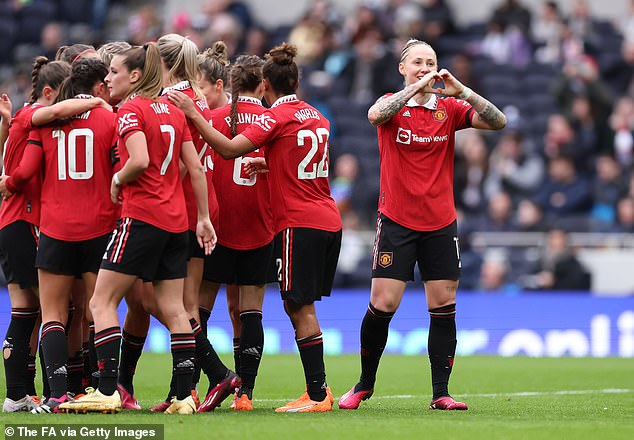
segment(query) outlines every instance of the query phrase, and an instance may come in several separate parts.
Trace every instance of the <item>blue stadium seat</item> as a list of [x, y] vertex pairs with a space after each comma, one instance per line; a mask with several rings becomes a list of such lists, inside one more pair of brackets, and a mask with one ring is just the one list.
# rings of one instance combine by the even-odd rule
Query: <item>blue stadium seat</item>
[[14, 19], [10, 17], [0, 17], [0, 64], [7, 64], [12, 62], [12, 53], [18, 29]]
[[54, 2], [45, 0], [36, 0], [22, 7], [18, 15], [18, 26], [19, 32], [17, 37], [18, 43], [26, 43], [39, 44], [41, 40], [41, 31], [46, 24], [57, 19], [57, 6]]

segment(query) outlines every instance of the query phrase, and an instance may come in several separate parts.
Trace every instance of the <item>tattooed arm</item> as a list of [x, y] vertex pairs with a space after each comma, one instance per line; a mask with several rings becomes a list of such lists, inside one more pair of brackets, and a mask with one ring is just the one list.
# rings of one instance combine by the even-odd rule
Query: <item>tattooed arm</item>
[[452, 96], [461, 98], [471, 104], [476, 113], [472, 119], [472, 127], [480, 129], [499, 130], [506, 126], [506, 118], [503, 112], [489, 101], [466, 87], [461, 83], [449, 72], [443, 68], [439, 73], [445, 84], [445, 88], [441, 93], [447, 96]]
[[476, 93], [472, 92], [466, 101], [470, 103], [476, 112], [472, 119], [472, 127], [480, 129], [501, 130], [506, 126], [506, 118], [503, 112], [501, 111], [489, 101]]
[[434, 82], [440, 79], [436, 71], [427, 74], [415, 83], [408, 85], [402, 90], [392, 95], [378, 100], [368, 111], [368, 119], [373, 126], [378, 126], [386, 122], [390, 119], [414, 96], [419, 93], [437, 93], [438, 90], [432, 88]]

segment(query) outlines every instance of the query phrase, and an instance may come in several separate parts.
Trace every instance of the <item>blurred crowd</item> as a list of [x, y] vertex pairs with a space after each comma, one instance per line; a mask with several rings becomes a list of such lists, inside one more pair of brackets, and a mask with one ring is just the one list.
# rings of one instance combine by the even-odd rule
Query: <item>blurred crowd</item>
[[[107, 25], [111, 8], [130, 8], [130, 2], [119, 0], [0, 0], [0, 91], [8, 93], [15, 104], [23, 101], [30, 85], [30, 61], [37, 53], [52, 56], [60, 45], [78, 42], [98, 44], [120, 38], [137, 45], [168, 32], [181, 33], [204, 48], [221, 38], [227, 45], [232, 57], [244, 53], [263, 55], [274, 44], [287, 40], [298, 46], [298, 62], [302, 68], [301, 94], [332, 121], [331, 162], [331, 189], [343, 215], [345, 231], [338, 284], [346, 287], [369, 284], [369, 255], [355, 231], [373, 229], [378, 195], [378, 156], [376, 130], [367, 122], [367, 109], [380, 95], [403, 88], [397, 68], [401, 46], [411, 36], [429, 42], [437, 52], [440, 68], [447, 68], [461, 81], [496, 104], [507, 114], [508, 128], [499, 133], [460, 132], [456, 142], [455, 194], [463, 243], [463, 287], [476, 289], [557, 288], [559, 280], [541, 274], [545, 271], [556, 274], [553, 258], [521, 254], [522, 265], [509, 265], [509, 250], [482, 253], [469, 248], [469, 235], [475, 231], [556, 233], [560, 231], [634, 233], [634, 0], [616, 21], [602, 21], [591, 15], [588, 0], [572, 0], [564, 11], [556, 1], [544, 1], [537, 10], [530, 10], [519, 0], [500, 0], [486, 21], [459, 26], [446, 0], [364, 0], [347, 16], [328, 0], [314, 0], [296, 24], [281, 23], [273, 29], [261, 27], [245, 2], [226, 0], [203, 1], [197, 13], [180, 12], [165, 18], [154, 2], [132, 2], [122, 34]], [[585, 267], [577, 265], [583, 285], [564, 285], [564, 289], [588, 288], [590, 284]], [[562, 255], [575, 258], [564, 238]]]

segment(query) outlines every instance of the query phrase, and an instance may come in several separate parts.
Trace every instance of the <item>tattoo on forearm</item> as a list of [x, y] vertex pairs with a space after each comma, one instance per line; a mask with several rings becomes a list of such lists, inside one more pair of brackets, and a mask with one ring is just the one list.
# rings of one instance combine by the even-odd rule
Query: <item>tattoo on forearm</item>
[[472, 93], [470, 97], [467, 100], [478, 114], [481, 119], [489, 124], [493, 129], [500, 129], [504, 127], [506, 123], [506, 118], [502, 111], [501, 111], [489, 101], [476, 93]]
[[417, 93], [417, 89], [411, 85], [409, 85], [402, 90], [377, 102], [369, 109], [368, 114], [369, 118], [372, 120], [374, 125], [380, 125], [391, 118], [407, 103], [409, 99]]

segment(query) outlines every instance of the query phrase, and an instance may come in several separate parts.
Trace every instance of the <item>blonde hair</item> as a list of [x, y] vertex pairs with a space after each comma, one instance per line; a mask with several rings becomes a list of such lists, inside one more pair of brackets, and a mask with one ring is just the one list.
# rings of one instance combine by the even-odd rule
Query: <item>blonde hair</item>
[[145, 98], [156, 99], [159, 97], [162, 89], [162, 74], [160, 56], [156, 43], [147, 43], [143, 46], [137, 46], [127, 50], [119, 54], [123, 57], [123, 63], [130, 72], [136, 69], [141, 70], [141, 78], [137, 83], [133, 84], [126, 96], [126, 99], [135, 94]]
[[106, 66], [109, 66], [113, 56], [131, 48], [132, 47], [128, 42], [124, 41], [116, 41], [110, 42], [104, 44], [97, 49], [97, 52]]
[[401, 52], [400, 62], [403, 63], [405, 59], [409, 53], [410, 49], [414, 46], [421, 45], [427, 46], [433, 50], [432, 46], [426, 42], [414, 38], [410, 38], [406, 43]]
[[198, 78], [199, 68], [197, 59], [198, 51], [196, 44], [187, 38], [180, 35], [172, 33], [161, 36], [158, 40], [158, 49], [161, 57], [165, 63], [169, 70], [169, 80], [172, 82], [187, 80], [194, 91], [197, 99], [203, 99], [203, 94], [198, 82]]

